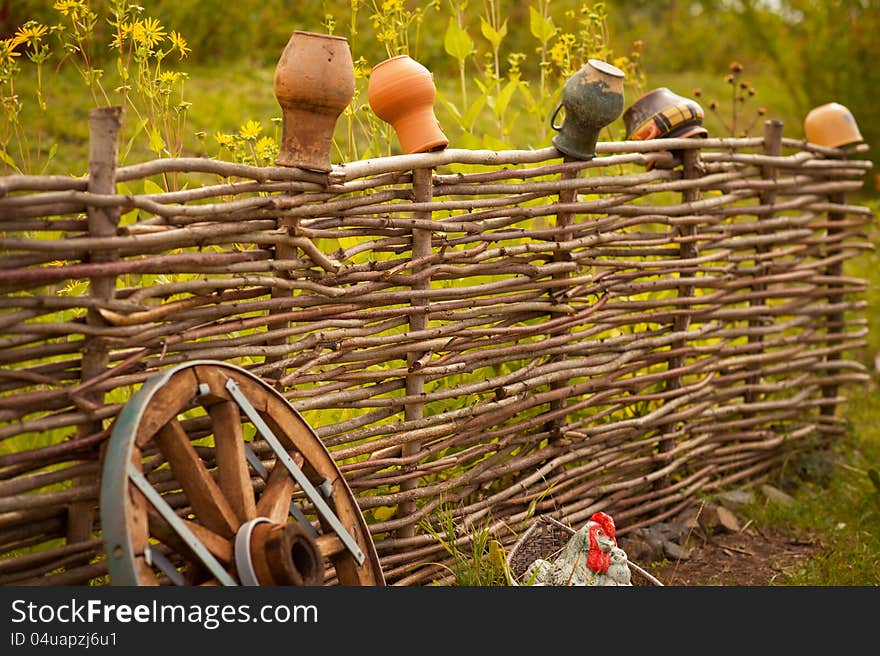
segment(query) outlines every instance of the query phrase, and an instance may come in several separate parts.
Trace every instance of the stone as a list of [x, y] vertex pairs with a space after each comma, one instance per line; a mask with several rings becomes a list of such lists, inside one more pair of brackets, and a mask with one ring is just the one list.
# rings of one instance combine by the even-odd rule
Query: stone
[[761, 488], [762, 492], [767, 499], [772, 502], [787, 506], [791, 505], [795, 503], [795, 499], [791, 496], [775, 487], [765, 483]]
[[690, 556], [689, 552], [677, 543], [670, 541], [666, 541], [663, 545], [664, 553], [668, 558], [674, 561], [681, 560], [687, 560]]
[[677, 521], [673, 521], [669, 522], [662, 522], [655, 524], [659, 536], [666, 540], [670, 540], [680, 542], [690, 531], [692, 527], [690, 527], [683, 522]]
[[719, 522], [719, 526], [728, 532], [735, 533], [741, 530], [740, 524], [736, 516], [728, 509], [723, 506], [718, 506], [717, 511]]
[[719, 493], [717, 496], [718, 501], [724, 506], [732, 510], [750, 505], [755, 502], [755, 497], [751, 492], [744, 490], [730, 490]]
[[640, 534], [633, 534], [619, 539], [619, 543], [621, 547], [628, 555], [632, 561], [639, 563], [649, 563], [658, 560], [658, 554], [657, 549], [653, 546]]
[[697, 528], [699, 525], [700, 505], [691, 505], [686, 508], [680, 513], [679, 513], [677, 521], [679, 522], [689, 529]]
[[698, 518], [699, 526], [708, 534], [712, 534], [720, 522], [718, 515], [718, 510], [719, 506], [710, 502], [704, 505]]

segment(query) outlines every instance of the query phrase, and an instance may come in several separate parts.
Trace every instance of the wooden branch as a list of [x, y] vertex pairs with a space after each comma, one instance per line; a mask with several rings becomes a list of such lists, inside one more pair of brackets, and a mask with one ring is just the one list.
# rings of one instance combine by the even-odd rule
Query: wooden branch
[[[554, 149], [500, 151], [450, 150], [345, 163], [327, 174], [193, 158], [165, 159], [116, 170], [136, 190], [143, 176], [174, 174], [181, 186], [174, 191], [128, 195], [94, 187], [102, 177], [8, 176], [0, 181], [4, 257], [0, 265], [0, 441], [0, 481], [3, 581], [78, 584], [107, 571], [103, 562], [79, 566], [76, 560], [101, 555], [98, 546], [63, 545], [71, 503], [96, 508], [102, 446], [124, 399], [159, 371], [198, 358], [242, 365], [271, 384], [311, 423], [357, 496], [392, 584], [426, 584], [435, 576], [425, 562], [443, 562], [442, 546], [416, 526], [449, 507], [466, 545], [468, 529], [487, 521], [507, 541], [537, 513], [582, 523], [598, 508], [612, 513], [623, 531], [674, 515], [698, 494], [765, 475], [795, 451], [846, 437], [846, 425], [833, 411], [845, 400], [845, 386], [865, 384], [871, 372], [850, 354], [866, 346], [866, 281], [840, 272], [848, 260], [874, 249], [868, 236], [873, 210], [841, 195], [860, 189], [871, 166], [862, 148], [830, 149], [783, 138], [775, 151], [764, 138], [598, 143], [596, 158], [568, 161]], [[225, 535], [262, 506], [283, 521], [291, 499], [308, 504], [280, 471], [271, 487], [250, 477], [241, 454], [235, 406], [213, 407], [213, 416], [186, 417], [163, 440], [176, 470], [204, 462], [184, 477], [203, 514]], [[145, 474], [178, 513], [193, 511], [158, 451], [142, 453]], [[88, 218], [133, 210], [118, 227], [87, 233]], [[120, 277], [105, 296], [84, 295], [81, 280]], [[101, 344], [107, 364], [86, 374], [85, 345]], [[259, 437], [249, 443], [267, 467], [275, 460]], [[198, 440], [220, 432], [223, 453]], [[52, 435], [50, 444], [29, 448], [34, 435]], [[213, 503], [218, 484], [232, 505]], [[338, 541], [324, 539], [324, 553], [338, 552]], [[88, 476], [90, 487], [65, 485]], [[78, 436], [77, 425], [101, 427]], [[172, 389], [165, 405], [178, 410]]]

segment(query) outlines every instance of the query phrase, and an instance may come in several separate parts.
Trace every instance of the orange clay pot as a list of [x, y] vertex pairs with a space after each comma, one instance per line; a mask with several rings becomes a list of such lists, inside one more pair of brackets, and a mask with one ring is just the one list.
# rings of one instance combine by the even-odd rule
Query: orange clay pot
[[331, 170], [330, 155], [333, 137], [338, 118], [353, 98], [355, 85], [353, 62], [347, 38], [301, 31], [295, 31], [290, 38], [276, 67], [274, 79], [274, 93], [282, 109], [283, 131], [279, 154], [276, 160], [277, 165], [303, 168], [326, 172]]
[[806, 115], [804, 123], [805, 135], [808, 142], [814, 143], [822, 146], [835, 148], [861, 142], [863, 139], [855, 120], [849, 109], [839, 103], [831, 102], [814, 108]]
[[434, 112], [436, 90], [432, 73], [424, 66], [406, 55], [399, 55], [379, 63], [372, 70], [368, 85], [368, 101], [371, 108], [378, 117], [392, 125], [398, 137], [403, 152], [407, 154], [441, 150], [448, 146], [448, 140], [442, 131]]

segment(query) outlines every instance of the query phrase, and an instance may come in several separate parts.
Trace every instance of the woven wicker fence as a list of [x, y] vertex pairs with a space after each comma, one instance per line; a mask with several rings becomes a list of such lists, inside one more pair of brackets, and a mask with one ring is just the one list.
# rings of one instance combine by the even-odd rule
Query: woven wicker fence
[[[826, 445], [846, 432], [836, 412], [843, 385], [867, 380], [867, 372], [846, 354], [864, 344], [863, 281], [843, 275], [844, 261], [871, 247], [863, 229], [872, 213], [848, 200], [872, 165], [849, 152], [786, 139], [779, 123], [768, 122], [763, 138], [602, 142], [593, 161], [565, 161], [555, 149], [501, 152], [453, 150], [337, 164], [329, 175], [278, 167], [259, 168], [206, 159], [166, 159], [118, 168], [114, 166], [118, 111], [94, 111], [89, 177], [11, 175], [0, 179], [0, 220], [2, 224], [0, 372], [0, 582], [21, 585], [107, 584], [98, 505], [104, 445], [121, 406], [146, 379], [175, 364], [210, 358], [243, 367], [278, 388], [317, 431], [355, 493], [372, 533], [387, 581], [401, 586], [444, 580], [449, 553], [425, 525], [453, 518], [462, 544], [481, 526], [509, 547], [536, 514], [577, 526], [598, 509], [613, 514], [621, 533], [671, 516], [700, 493], [761, 478], [793, 454]], [[148, 178], [172, 191], [141, 194]]]

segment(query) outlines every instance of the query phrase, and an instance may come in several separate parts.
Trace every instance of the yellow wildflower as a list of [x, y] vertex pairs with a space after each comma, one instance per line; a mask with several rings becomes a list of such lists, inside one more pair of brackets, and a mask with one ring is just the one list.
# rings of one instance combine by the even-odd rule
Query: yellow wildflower
[[122, 50], [125, 45], [126, 41], [133, 38], [134, 26], [132, 23], [124, 22], [120, 22], [116, 24], [117, 30], [111, 42], [110, 47]]
[[259, 136], [263, 129], [263, 127], [259, 121], [251, 120], [241, 126], [239, 133], [240, 137], [245, 140], [254, 140]]
[[164, 28], [158, 20], [153, 18], [144, 18], [146, 19], [136, 21], [133, 30], [133, 38], [136, 43], [151, 49], [155, 47], [166, 35]]
[[76, 21], [86, 13], [88, 8], [84, 0], [56, 0], [52, 8], [65, 16], [69, 16], [71, 20]]
[[354, 75], [355, 79], [365, 79], [370, 69], [364, 57], [360, 57], [354, 61]]
[[172, 71], [162, 71], [157, 78], [160, 83], [172, 84], [180, 79], [180, 73]]
[[20, 43], [13, 37], [0, 41], [0, 65], [10, 65], [14, 63], [14, 58], [20, 56], [20, 53], [16, 52], [15, 49]]
[[557, 41], [551, 48], [549, 52], [550, 59], [561, 66], [567, 62], [568, 54], [569, 51], [567, 46], [561, 41]]
[[220, 132], [214, 134], [214, 138], [221, 147], [232, 148], [234, 145], [234, 138], [232, 135]]
[[33, 45], [39, 42], [48, 32], [48, 27], [35, 21], [29, 21], [18, 28], [13, 38], [20, 43], [28, 42]]
[[187, 45], [187, 42], [182, 35], [176, 31], [172, 30], [168, 37], [174, 47], [178, 52], [181, 59], [186, 57], [191, 50]]
[[272, 137], [264, 136], [257, 141], [254, 147], [255, 151], [260, 159], [266, 161], [274, 160], [280, 150], [277, 143]]

